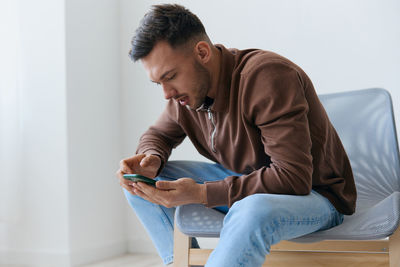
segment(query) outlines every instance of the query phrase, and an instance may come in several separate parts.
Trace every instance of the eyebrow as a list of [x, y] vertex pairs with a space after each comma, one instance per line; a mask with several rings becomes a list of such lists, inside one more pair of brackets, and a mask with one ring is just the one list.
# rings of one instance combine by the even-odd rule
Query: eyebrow
[[[162, 81], [167, 75], [176, 70], [176, 68], [174, 68], [165, 72], [160, 76], [159, 81]], [[152, 82], [157, 83], [159, 82], [152, 81]]]

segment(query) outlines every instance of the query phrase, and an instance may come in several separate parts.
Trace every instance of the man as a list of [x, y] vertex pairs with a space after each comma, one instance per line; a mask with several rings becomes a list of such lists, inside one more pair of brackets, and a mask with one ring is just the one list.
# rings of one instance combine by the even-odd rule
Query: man
[[[299, 67], [287, 59], [271, 52], [254, 49], [250, 50], [227, 49], [221, 45], [213, 45], [199, 19], [187, 9], [178, 5], [156, 5], [145, 15], [132, 41], [131, 57], [134, 61], [141, 60], [150, 80], [160, 85], [168, 102], [158, 121], [143, 134], [135, 155], [121, 161], [117, 174], [130, 204], [148, 232], [165, 264], [173, 263], [173, 225], [174, 207], [191, 203], [200, 203], [218, 209], [226, 214], [218, 245], [211, 255], [206, 266], [261, 266], [272, 244], [338, 225], [343, 221], [343, 214], [352, 214], [355, 209], [356, 192], [350, 164], [341, 142], [317, 96], [310, 79]], [[181, 143], [187, 135], [200, 154], [211, 160], [216, 164], [185, 161], [167, 162], [172, 149]], [[122, 176], [128, 173], [135, 173], [157, 179], [156, 187], [124, 180]]]

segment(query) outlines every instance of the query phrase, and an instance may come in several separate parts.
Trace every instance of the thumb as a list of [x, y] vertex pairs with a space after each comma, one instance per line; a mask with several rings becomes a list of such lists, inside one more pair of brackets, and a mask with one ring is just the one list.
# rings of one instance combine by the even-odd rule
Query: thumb
[[176, 181], [157, 181], [156, 184], [156, 188], [162, 190], [172, 190], [176, 189], [175, 182]]
[[157, 163], [157, 160], [159, 160], [158, 156], [151, 155], [147, 155], [141, 159], [140, 164], [141, 167], [148, 167], [152, 165], [153, 164]]
[[125, 163], [127, 162], [121, 162], [120, 166], [120, 170], [124, 173], [132, 173], [132, 169]]
[[133, 173], [134, 171], [137, 167], [136, 167], [142, 158], [143, 158], [147, 155], [141, 154], [137, 154], [139, 155], [135, 155], [129, 158], [126, 158], [120, 161], [120, 170], [124, 173]]

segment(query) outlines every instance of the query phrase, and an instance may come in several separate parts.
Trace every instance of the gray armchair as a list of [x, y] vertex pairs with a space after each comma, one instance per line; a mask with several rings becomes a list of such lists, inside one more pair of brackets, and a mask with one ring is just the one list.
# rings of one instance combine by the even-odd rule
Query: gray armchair
[[[350, 216], [346, 216], [342, 224], [329, 230], [321, 231], [288, 241], [283, 241], [271, 247], [271, 254], [267, 256], [263, 266], [325, 266], [381, 266], [400, 267], [400, 169], [398, 145], [390, 94], [382, 89], [366, 89], [358, 91], [321, 95], [320, 99], [326, 110], [341, 139], [350, 159], [354, 174], [358, 195], [356, 213]], [[175, 233], [174, 266], [204, 265], [211, 251], [193, 248], [189, 246], [192, 237], [219, 237], [224, 215], [216, 210], [207, 208], [201, 205], [185, 205], [177, 208], [175, 216]]]

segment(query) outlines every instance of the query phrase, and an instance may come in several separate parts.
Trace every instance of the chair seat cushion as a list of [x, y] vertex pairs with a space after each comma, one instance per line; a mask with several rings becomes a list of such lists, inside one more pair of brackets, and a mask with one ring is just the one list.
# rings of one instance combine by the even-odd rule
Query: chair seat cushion
[[297, 242], [314, 242], [328, 239], [331, 240], [357, 240], [380, 239], [388, 237], [396, 230], [399, 225], [400, 217], [400, 192], [395, 192], [390, 195], [370, 208], [363, 209], [350, 216], [346, 216], [342, 224], [327, 230], [317, 232], [298, 238], [291, 240]]
[[189, 236], [196, 237], [219, 237], [219, 234], [222, 227], [223, 221], [225, 214], [213, 209], [204, 206], [199, 204], [190, 204], [177, 207], [175, 214], [175, 222], [181, 232]]
[[[400, 219], [400, 192], [394, 192], [383, 200], [371, 207], [356, 211], [356, 213], [350, 216], [345, 216], [344, 222], [340, 225], [330, 229], [313, 233], [302, 237], [290, 240], [297, 242], [315, 242], [328, 239], [331, 240], [355, 240], [380, 239], [388, 237], [396, 230], [399, 225]], [[218, 237], [223, 224], [224, 214], [213, 209], [207, 208], [202, 205], [185, 205], [177, 208], [175, 216], [176, 223], [178, 227], [184, 234], [195, 237]]]

